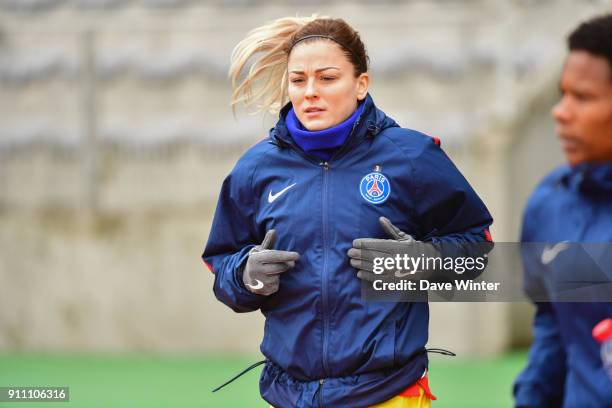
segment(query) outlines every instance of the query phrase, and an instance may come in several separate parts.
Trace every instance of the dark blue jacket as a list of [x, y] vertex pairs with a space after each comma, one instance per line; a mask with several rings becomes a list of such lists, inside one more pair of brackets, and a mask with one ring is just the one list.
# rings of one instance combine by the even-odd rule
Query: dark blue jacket
[[[529, 355], [528, 365], [514, 383], [515, 406], [544, 407], [612, 407], [612, 382], [605, 373], [600, 355], [600, 345], [593, 339], [591, 331], [598, 322], [612, 316], [612, 303], [606, 302], [581, 303], [563, 302], [536, 303], [533, 333], [534, 339]], [[535, 191], [529, 201], [525, 212], [521, 241], [526, 242], [542, 242], [555, 243], [566, 241], [573, 243], [595, 243], [612, 242], [612, 163], [596, 165], [585, 164], [574, 167], [563, 166], [545, 178]], [[526, 287], [537, 286], [538, 271], [533, 270], [537, 266], [526, 264]], [[582, 262], [571, 271], [576, 278], [585, 273], [586, 264]], [[575, 263], [570, 259], [564, 261], [560, 255], [556, 268], [563, 268], [564, 263]]]
[[[360, 294], [360, 281], [349, 263], [347, 252], [354, 239], [362, 237], [387, 238], [377, 219], [384, 215], [403, 230], [420, 240], [485, 242], [492, 219], [486, 208], [464, 178], [432, 138], [412, 130], [403, 129], [376, 107], [368, 95], [365, 108], [344, 144], [327, 163], [307, 155], [294, 143], [283, 122], [290, 105], [282, 109], [279, 121], [267, 139], [254, 146], [243, 155], [223, 184], [211, 231], [203, 257], [215, 273], [214, 292], [217, 298], [237, 312], [247, 312], [260, 309], [266, 318], [261, 350], [267, 361], [260, 380], [260, 390], [263, 398], [276, 407], [358, 407], [371, 405], [391, 398], [421, 377], [429, 362], [424, 350], [428, 337], [428, 304], [421, 303], [364, 302]], [[279, 291], [268, 297], [253, 294], [243, 286], [241, 269], [250, 249], [261, 241], [269, 228], [277, 232], [276, 249], [296, 251], [302, 254], [294, 269], [282, 274]], [[361, 196], [360, 185], [363, 177], [376, 170], [389, 180], [390, 193], [386, 201], [373, 205]], [[282, 196], [270, 202], [270, 196], [295, 183]]]

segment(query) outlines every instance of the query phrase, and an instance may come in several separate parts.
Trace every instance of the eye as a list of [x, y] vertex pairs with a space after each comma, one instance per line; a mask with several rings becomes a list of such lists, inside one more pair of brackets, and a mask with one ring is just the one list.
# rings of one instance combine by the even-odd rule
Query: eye
[[579, 92], [575, 92], [574, 95], [575, 99], [579, 101], [587, 101], [591, 99], [591, 96], [585, 93]]
[[300, 83], [304, 81], [302, 78], [293, 78], [289, 80], [291, 81], [289, 82], [296, 84]]
[[336, 79], [335, 77], [331, 76], [323, 76], [320, 78], [324, 81], [332, 81]]

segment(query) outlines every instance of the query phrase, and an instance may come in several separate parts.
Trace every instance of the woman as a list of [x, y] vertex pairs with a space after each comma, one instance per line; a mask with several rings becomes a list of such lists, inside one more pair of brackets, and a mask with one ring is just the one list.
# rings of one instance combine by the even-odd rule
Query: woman
[[[429, 406], [431, 395], [427, 385], [428, 303], [365, 302], [361, 297], [360, 282], [372, 274], [360, 251], [367, 249], [367, 238], [394, 238], [388, 242], [451, 242], [486, 242], [491, 218], [487, 209], [432, 137], [400, 127], [375, 106], [368, 92], [368, 58], [359, 34], [341, 19], [313, 18], [283, 18], [252, 31], [234, 50], [230, 74], [234, 88], [232, 103], [268, 109], [279, 108], [289, 98], [268, 138], [246, 151], [224, 182], [203, 259], [215, 275], [214, 292], [217, 298], [239, 313], [260, 309], [266, 319], [261, 351], [267, 357], [260, 381], [261, 396], [275, 407], [362, 407], [371, 406], [398, 407]], [[241, 73], [252, 56], [255, 60], [242, 80]]]

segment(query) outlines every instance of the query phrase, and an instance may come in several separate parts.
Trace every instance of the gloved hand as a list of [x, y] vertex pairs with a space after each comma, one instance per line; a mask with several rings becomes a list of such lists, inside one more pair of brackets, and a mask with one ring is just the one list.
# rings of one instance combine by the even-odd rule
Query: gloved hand
[[261, 245], [256, 246], [249, 252], [249, 256], [243, 271], [243, 281], [247, 289], [253, 293], [266, 296], [270, 295], [278, 291], [279, 287], [279, 275], [293, 268], [300, 255], [296, 252], [269, 249], [273, 247], [275, 239], [275, 230], [272, 229], [267, 232]]
[[[386, 217], [380, 217], [379, 221], [383, 229], [392, 239], [361, 238], [353, 240], [353, 246], [348, 252], [351, 265], [358, 270], [357, 277], [372, 282], [379, 279], [409, 278], [422, 279], [427, 277], [423, 271], [415, 270], [410, 262], [404, 263], [404, 255], [411, 257], [432, 257], [439, 256], [439, 253], [433, 244], [417, 241], [410, 235], [402, 231], [394, 225]], [[401, 259], [401, 269], [384, 269], [383, 273], [375, 273], [374, 258], [394, 258], [394, 263], [398, 254]]]

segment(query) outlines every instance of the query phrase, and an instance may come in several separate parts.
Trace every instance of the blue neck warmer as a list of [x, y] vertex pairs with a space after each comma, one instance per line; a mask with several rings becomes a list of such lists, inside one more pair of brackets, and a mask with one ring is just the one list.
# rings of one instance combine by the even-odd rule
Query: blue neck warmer
[[298, 146], [308, 153], [325, 160], [329, 160], [339, 147], [343, 145], [353, 129], [355, 122], [362, 112], [365, 104], [360, 102], [357, 108], [350, 117], [343, 122], [333, 127], [317, 131], [309, 131], [301, 125], [292, 107], [288, 113], [285, 120], [288, 131]]

